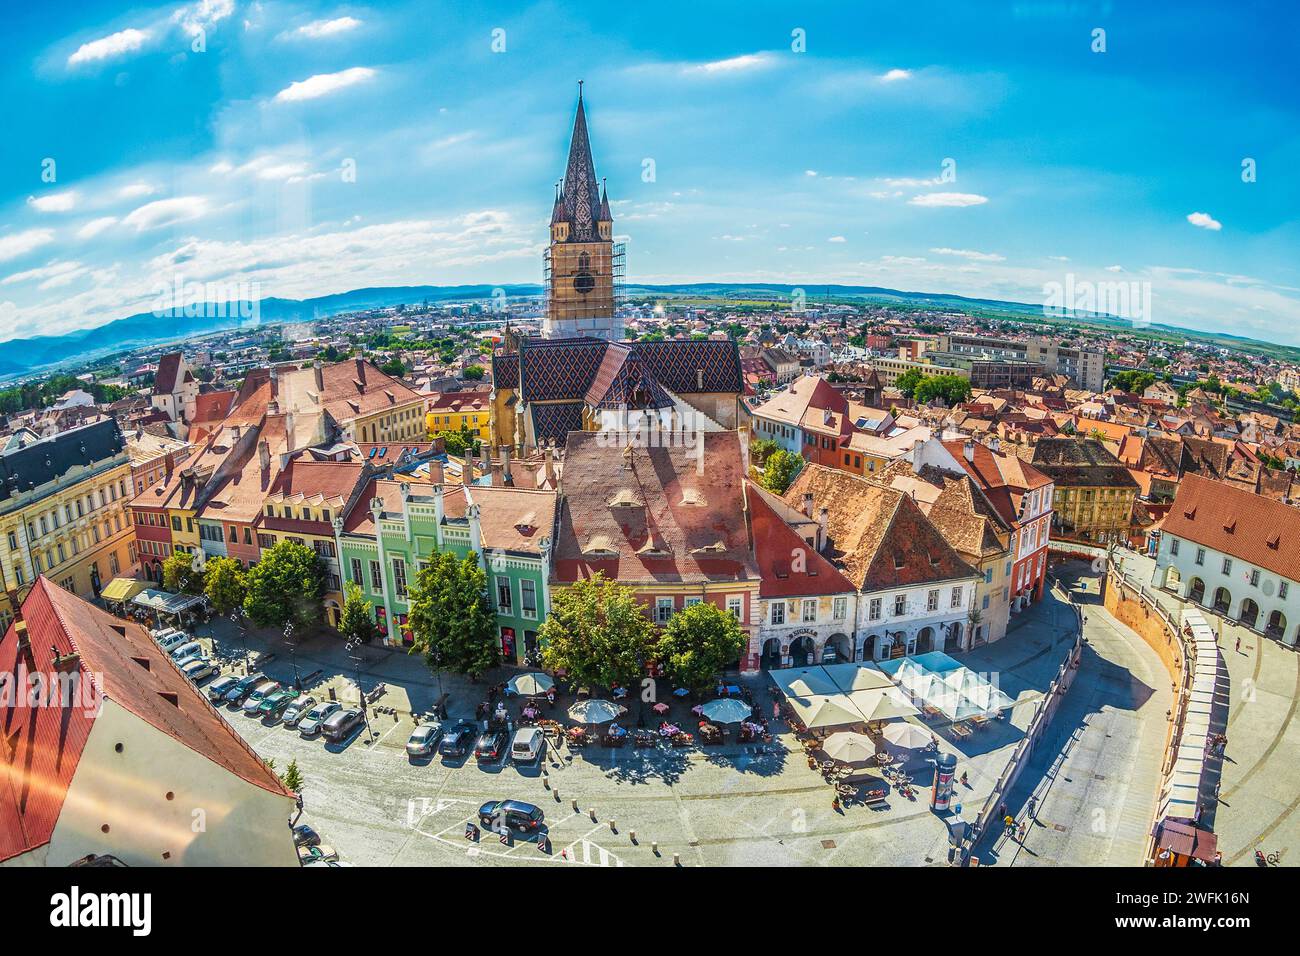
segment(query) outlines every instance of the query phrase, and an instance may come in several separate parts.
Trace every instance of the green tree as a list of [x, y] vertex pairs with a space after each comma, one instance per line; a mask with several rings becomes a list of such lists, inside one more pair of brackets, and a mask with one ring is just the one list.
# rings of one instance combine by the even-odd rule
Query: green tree
[[301, 794], [304, 783], [303, 777], [295, 759], [291, 760], [284, 773], [280, 775], [281, 781], [287, 789], [291, 790], [296, 794]]
[[607, 687], [614, 685], [631, 686], [643, 675], [645, 662], [652, 656], [657, 634], [644, 605], [637, 600], [633, 591], [599, 574], [556, 592], [552, 596], [552, 611], [539, 632], [543, 665], [550, 670], [564, 669], [575, 684]]
[[482, 380], [485, 374], [485, 370], [483, 366], [477, 365], [470, 365], [465, 368], [463, 372], [463, 377], [470, 380]]
[[782, 449], [768, 455], [762, 474], [762, 485], [774, 494], [784, 494], [803, 466], [803, 457]]
[[444, 450], [448, 455], [463, 456], [467, 453], [477, 454], [479, 447], [479, 436], [466, 426], [462, 426], [458, 431], [441, 431], [436, 433], [435, 437], [443, 440]]
[[1110, 381], [1111, 386], [1128, 393], [1139, 394], [1155, 382], [1157, 376], [1151, 372], [1144, 372], [1137, 370], [1124, 370], [1113, 375]]
[[487, 578], [474, 552], [461, 559], [448, 552], [439, 552], [421, 569], [411, 590], [408, 621], [414, 637], [414, 649], [424, 653], [430, 670], [444, 670], [476, 678], [500, 663], [495, 618], [488, 604], [486, 593]]
[[227, 557], [213, 557], [206, 562], [204, 581], [204, 592], [215, 611], [223, 616], [242, 606], [245, 594], [245, 573], [239, 562]]
[[772, 454], [781, 449], [780, 447], [774, 440], [768, 439], [759, 439], [751, 442], [750, 451], [751, 457], [756, 466], [761, 466], [767, 459]]
[[746, 644], [746, 636], [735, 616], [711, 603], [703, 602], [691, 606], [673, 615], [661, 637], [655, 654], [666, 675], [678, 686], [684, 686], [699, 691], [711, 686], [723, 667], [738, 658]]
[[898, 377], [895, 383], [894, 387], [907, 398], [911, 399], [913, 398], [917, 388], [924, 378], [923, 374], [917, 369], [910, 369]]
[[177, 550], [163, 562], [163, 588], [173, 592], [184, 592], [190, 594], [204, 594], [204, 573], [193, 569], [193, 555]]
[[321, 619], [324, 585], [324, 569], [321, 560], [311, 548], [289, 541], [281, 541], [262, 553], [262, 558], [245, 573], [246, 589], [243, 607], [250, 620], [257, 625], [282, 628], [291, 622], [298, 629], [317, 622]]
[[378, 629], [373, 616], [373, 604], [364, 598], [361, 587], [354, 582], [348, 581], [345, 586], [345, 598], [338, 631], [348, 642], [369, 643], [378, 635]]
[[949, 406], [954, 406], [966, 400], [971, 392], [971, 386], [968, 380], [956, 375], [939, 375], [925, 378], [916, 385], [912, 396], [917, 403], [926, 404], [939, 397]]

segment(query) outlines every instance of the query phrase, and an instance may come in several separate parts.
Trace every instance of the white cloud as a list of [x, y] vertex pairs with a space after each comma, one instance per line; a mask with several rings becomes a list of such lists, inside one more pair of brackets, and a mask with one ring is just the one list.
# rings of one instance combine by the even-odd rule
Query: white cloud
[[908, 201], [909, 204], [926, 207], [964, 207], [982, 204], [988, 201], [987, 197], [977, 194], [946, 192], [936, 192], [916, 195]]
[[137, 51], [150, 39], [151, 31], [129, 28], [99, 39], [82, 44], [77, 50], [68, 57], [67, 65], [71, 67], [112, 58]]
[[845, 237], [841, 235], [836, 235], [828, 238], [827, 241], [833, 243], [843, 243], [847, 241]]
[[77, 194], [73, 189], [64, 192], [49, 194], [42, 196], [28, 196], [27, 203], [39, 212], [66, 212], [71, 210], [76, 206], [78, 198]]
[[910, 78], [912, 74], [910, 70], [898, 68], [895, 68], [888, 71], [880, 77], [881, 82], [888, 83], [892, 83]]
[[812, 177], [816, 177], [818, 174], [816, 170], [806, 169], [805, 172], [805, 176]]
[[0, 285], [10, 285], [27, 281], [50, 279], [74, 272], [82, 268], [80, 263], [71, 261], [52, 262], [45, 266], [31, 269], [9, 275], [0, 281]]
[[974, 261], [998, 262], [1005, 261], [1005, 257], [999, 254], [982, 252], [974, 250], [943, 247], [930, 249], [930, 253], [959, 257]]
[[943, 182], [939, 177], [927, 178], [901, 177], [883, 177], [876, 180], [876, 181], [893, 188], [909, 188], [939, 185]]
[[91, 220], [84, 224], [76, 233], [76, 237], [83, 240], [93, 238], [118, 222], [117, 217], [111, 216], [106, 216]]
[[375, 75], [375, 70], [365, 67], [354, 67], [337, 73], [314, 75], [303, 81], [296, 81], [280, 91], [274, 98], [276, 102], [293, 102], [314, 99], [370, 79]]
[[132, 211], [122, 220], [125, 225], [133, 226], [139, 232], [191, 220], [201, 216], [208, 210], [208, 201], [205, 197], [189, 196], [158, 200], [144, 205]]
[[206, 31], [219, 22], [229, 17], [234, 11], [234, 0], [199, 0], [191, 5], [179, 9], [172, 15], [172, 22], [179, 24], [187, 35], [193, 36], [201, 31]]
[[352, 30], [362, 25], [362, 21], [350, 16], [344, 16], [332, 19], [314, 21], [281, 35], [285, 37], [312, 39], [319, 39], [332, 36]]
[[1124, 268], [1120, 265], [1113, 265], [1105, 267], [1106, 271], [1114, 273], [1122, 272]]
[[31, 229], [25, 231], [9, 235], [0, 236], [0, 261], [7, 261], [26, 254], [54, 240], [54, 230], [46, 229]]
[[769, 54], [763, 53], [741, 55], [725, 59], [690, 65], [683, 68], [683, 72], [693, 74], [704, 74], [711, 75], [728, 74], [763, 68], [772, 65], [773, 59]]
[[121, 187], [118, 191], [118, 196], [122, 198], [133, 199], [151, 195], [155, 192], [155, 188], [150, 184], [143, 182], [137, 182]]
[[1186, 219], [1190, 223], [1195, 226], [1213, 231], [1219, 231], [1222, 227], [1221, 223], [1213, 218], [1207, 213], [1198, 211], [1187, 215]]

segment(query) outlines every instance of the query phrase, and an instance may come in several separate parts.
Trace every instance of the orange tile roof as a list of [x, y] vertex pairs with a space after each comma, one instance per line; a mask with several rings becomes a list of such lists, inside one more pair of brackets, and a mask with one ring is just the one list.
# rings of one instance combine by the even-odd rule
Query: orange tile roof
[[1293, 507], [1224, 482], [1211, 480], [1189, 473], [1182, 480], [1163, 525], [1164, 533], [1189, 540], [1278, 574], [1289, 580], [1300, 580], [1300, 509]]

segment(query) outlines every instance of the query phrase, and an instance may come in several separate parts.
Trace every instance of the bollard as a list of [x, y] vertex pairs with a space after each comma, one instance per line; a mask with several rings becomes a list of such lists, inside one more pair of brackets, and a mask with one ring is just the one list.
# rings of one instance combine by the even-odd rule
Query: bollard
[[673, 853], [673, 865], [676, 867], [680, 867], [680, 853]]
[[549, 779], [543, 776], [543, 782], [544, 788], [548, 790], [551, 789], [551, 785]]
[[561, 793], [557, 788], [554, 792], [554, 797], [557, 802], [561, 802]]
[[651, 850], [653, 855], [658, 856], [659, 854], [659, 846], [657, 841], [652, 841], [651, 846]]
[[594, 806], [589, 809], [589, 814], [590, 818], [594, 823], [597, 819], [597, 814], [596, 809]]
[[609, 822], [609, 827], [610, 831], [615, 833], [617, 832], [616, 821], [614, 818], [611, 818]]
[[579, 809], [578, 805], [578, 801], [576, 799], [572, 799], [571, 802], [572, 810], [577, 813]]
[[635, 845], [637, 841], [636, 831], [634, 830], [629, 831], [630, 842]]

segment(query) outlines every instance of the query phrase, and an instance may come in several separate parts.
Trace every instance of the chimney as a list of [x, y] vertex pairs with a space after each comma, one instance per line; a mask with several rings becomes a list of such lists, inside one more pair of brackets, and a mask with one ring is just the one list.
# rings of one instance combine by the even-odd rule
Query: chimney
[[[435, 523], [437, 528], [440, 529], [444, 518], [445, 510], [444, 487], [440, 474], [437, 481], [433, 484], [435, 511]], [[436, 533], [440, 538], [442, 531], [437, 529]]]
[[315, 387], [318, 393], [322, 393], [324, 388], [323, 375], [323, 365], [320, 359], [316, 359], [313, 363], [313, 371]]
[[548, 488], [555, 488], [554, 445], [549, 445], [545, 448], [544, 455], [544, 479]]
[[500, 448], [502, 461], [502, 477], [504, 485], [509, 486], [513, 486], [513, 480], [511, 472], [511, 449], [510, 445], [504, 445]]
[[268, 475], [270, 470], [270, 452], [269, 443], [265, 438], [259, 442], [258, 449], [260, 469], [264, 477]]
[[273, 399], [268, 402], [266, 413], [269, 416], [275, 416], [280, 414], [280, 410], [278, 400]]
[[489, 446], [485, 442], [481, 444], [481, 462], [480, 467], [485, 476], [491, 477], [493, 472]]
[[362, 358], [357, 358], [355, 361], [358, 381], [364, 386], [366, 382], [366, 374], [365, 369], [366, 361]]
[[802, 510], [805, 515], [812, 518], [813, 512], [813, 501], [814, 497], [811, 492], [805, 492], [802, 497]]
[[819, 553], [825, 548], [827, 542], [828, 532], [828, 507], [822, 506], [818, 513], [818, 528], [816, 538], [816, 547]]
[[467, 451], [464, 458], [462, 481], [463, 485], [468, 486], [473, 485], [473, 477], [474, 461], [472, 453]]
[[973, 462], [974, 458], [974, 444], [973, 440], [967, 439], [963, 445], [963, 453], [964, 457], [967, 462]]
[[232, 440], [236, 442], [239, 440], [241, 432], [241, 427], [237, 424], [230, 426]]
[[830, 408], [825, 408], [827, 409], [823, 409], [823, 424], [828, 425], [831, 423], [833, 413]]
[[1000, 439], [994, 436], [989, 443], [990, 450], [996, 453], [1000, 451]]

